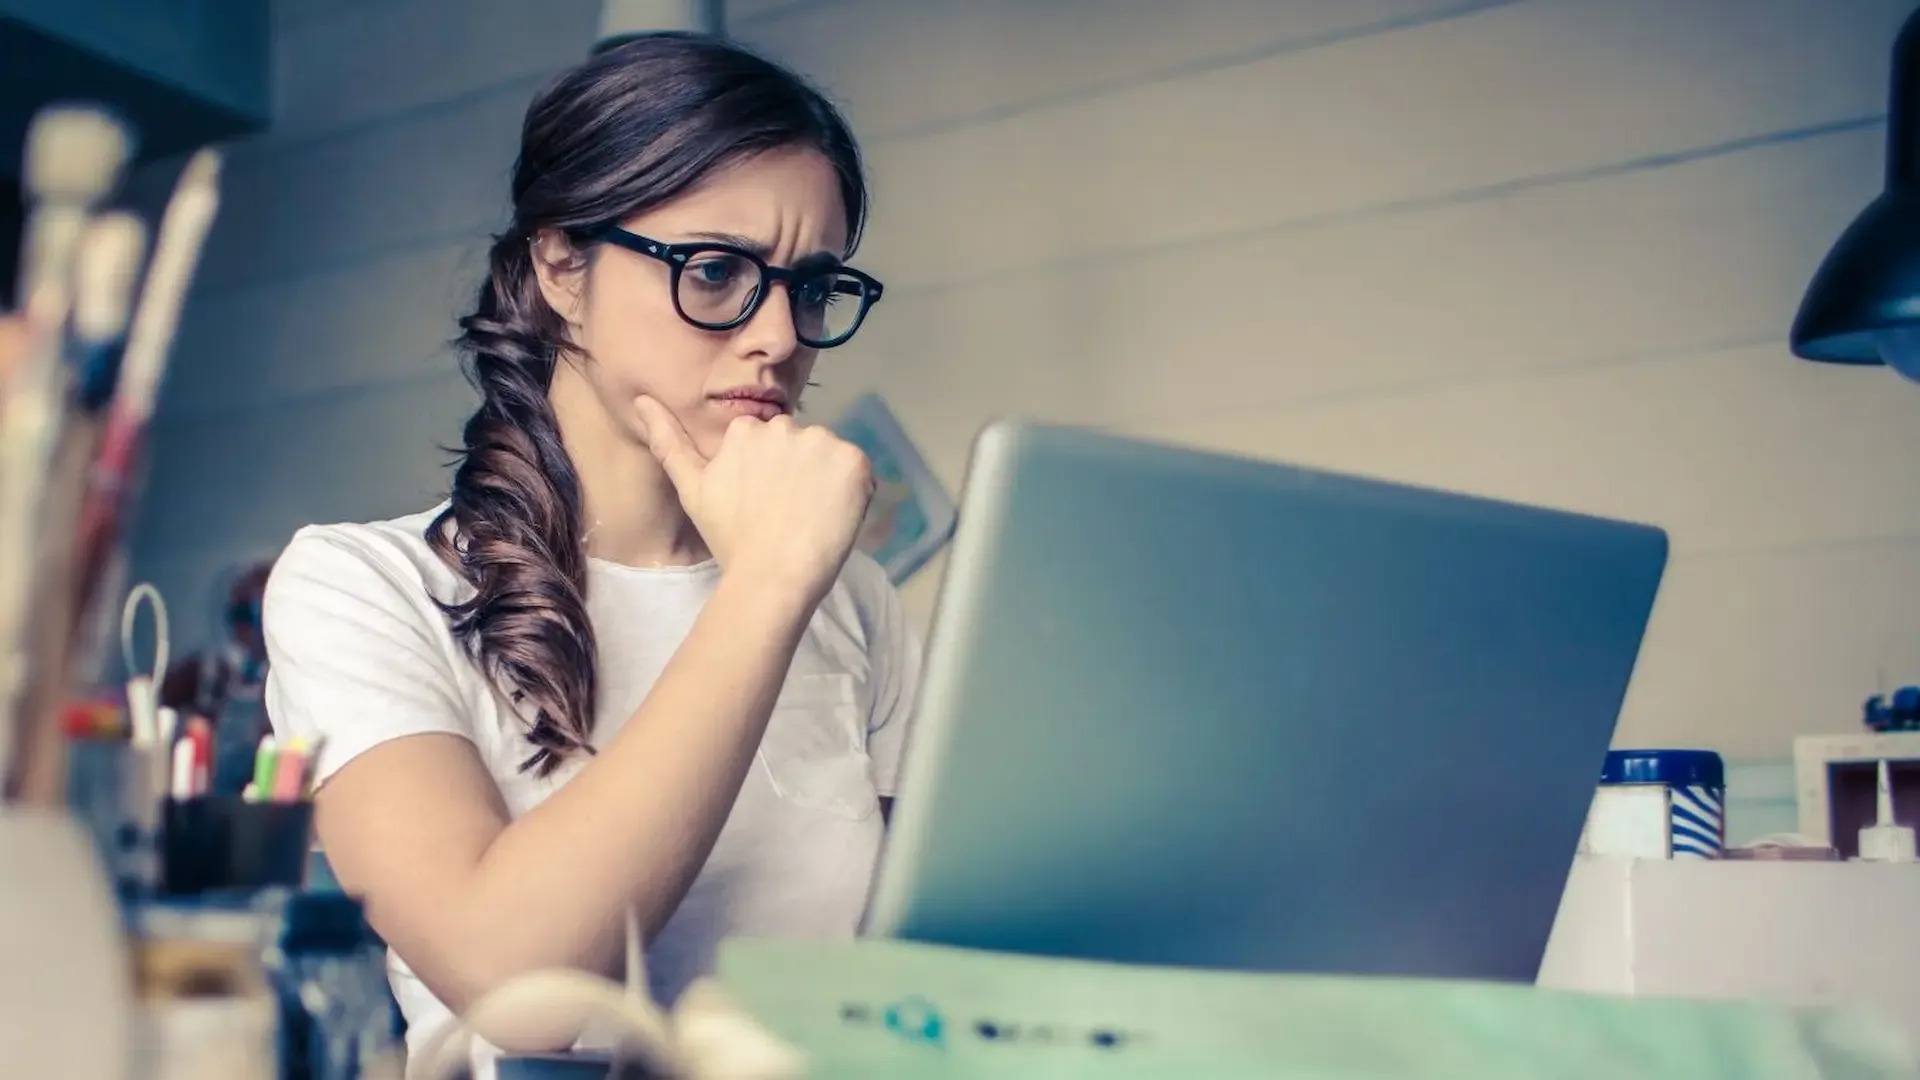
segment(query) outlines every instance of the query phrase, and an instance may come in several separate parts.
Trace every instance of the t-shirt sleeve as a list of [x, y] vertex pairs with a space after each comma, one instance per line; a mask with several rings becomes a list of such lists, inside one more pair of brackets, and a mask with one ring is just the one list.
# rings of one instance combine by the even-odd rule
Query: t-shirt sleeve
[[868, 748], [876, 790], [885, 797], [895, 795], [903, 752], [910, 731], [918, 695], [921, 655], [920, 637], [906, 615], [898, 592], [879, 565], [869, 563], [867, 581], [869, 618], [868, 643], [872, 690], [872, 706], [868, 722]]
[[418, 734], [445, 733], [472, 739], [443, 651], [428, 620], [439, 615], [424, 586], [352, 542], [310, 530], [298, 534], [277, 559], [263, 598], [262, 625], [269, 663], [265, 702], [277, 739], [321, 740], [314, 779], [321, 784], [353, 758], [387, 741]]

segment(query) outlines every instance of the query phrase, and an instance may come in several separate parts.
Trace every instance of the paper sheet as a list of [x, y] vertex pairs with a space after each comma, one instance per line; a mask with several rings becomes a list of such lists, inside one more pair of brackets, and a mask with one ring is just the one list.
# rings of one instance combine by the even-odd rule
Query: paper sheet
[[1755, 1002], [1698, 1002], [1593, 996], [1521, 986], [1416, 980], [1254, 975], [1058, 961], [882, 941], [819, 943], [734, 940], [722, 945], [719, 976], [729, 992], [768, 1027], [809, 1053], [813, 1080], [885, 1075], [898, 1080], [1018, 1080], [1208, 1078], [1212, 1080], [1407, 1080], [1431, 1078], [1606, 1080], [1888, 1080], [1920, 1076], [1902, 1031], [1866, 1013], [1794, 1009]]

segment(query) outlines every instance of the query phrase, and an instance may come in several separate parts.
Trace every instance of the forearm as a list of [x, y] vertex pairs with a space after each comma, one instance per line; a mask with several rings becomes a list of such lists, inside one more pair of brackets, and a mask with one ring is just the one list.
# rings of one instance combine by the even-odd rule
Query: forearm
[[713, 597], [649, 694], [622, 730], [562, 788], [499, 834], [477, 865], [464, 905], [472, 917], [469, 925], [491, 960], [476, 975], [484, 984], [529, 968], [561, 965], [607, 970], [617, 965], [625, 905], [634, 905], [648, 939], [665, 923], [700, 870], [733, 806], [805, 627], [811, 608], [800, 595], [724, 575]]

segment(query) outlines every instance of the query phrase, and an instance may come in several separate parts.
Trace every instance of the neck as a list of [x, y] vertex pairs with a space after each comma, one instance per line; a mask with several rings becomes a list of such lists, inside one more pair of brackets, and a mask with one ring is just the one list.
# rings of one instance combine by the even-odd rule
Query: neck
[[582, 527], [589, 556], [629, 566], [685, 566], [707, 561], [711, 553], [683, 509], [677, 493], [651, 452], [626, 433], [615, 428], [584, 380], [556, 373], [551, 393], [564, 444], [579, 481], [582, 498]]

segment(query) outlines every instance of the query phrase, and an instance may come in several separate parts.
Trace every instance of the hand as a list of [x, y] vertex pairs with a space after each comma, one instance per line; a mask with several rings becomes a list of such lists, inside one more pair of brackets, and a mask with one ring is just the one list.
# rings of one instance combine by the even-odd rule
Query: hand
[[733, 420], [711, 460], [702, 455], [674, 415], [654, 399], [642, 395], [635, 404], [651, 450], [679, 494], [682, 506], [724, 570], [802, 589], [808, 604], [817, 604], [833, 584], [850, 551], [873, 491], [870, 464], [862, 451], [821, 426], [802, 427], [783, 415], [767, 422], [745, 416]]

